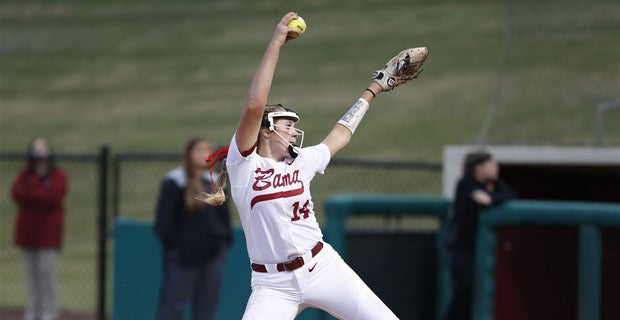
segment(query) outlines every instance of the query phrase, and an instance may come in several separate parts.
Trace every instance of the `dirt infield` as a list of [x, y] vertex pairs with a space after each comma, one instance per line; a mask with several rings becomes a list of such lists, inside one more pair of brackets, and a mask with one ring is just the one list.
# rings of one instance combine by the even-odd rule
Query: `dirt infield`
[[[69, 311], [63, 310], [57, 320], [92, 320], [96, 319], [95, 313], [81, 312], [73, 311]], [[18, 308], [0, 308], [0, 319], [5, 320], [21, 320], [23, 317], [23, 310]]]

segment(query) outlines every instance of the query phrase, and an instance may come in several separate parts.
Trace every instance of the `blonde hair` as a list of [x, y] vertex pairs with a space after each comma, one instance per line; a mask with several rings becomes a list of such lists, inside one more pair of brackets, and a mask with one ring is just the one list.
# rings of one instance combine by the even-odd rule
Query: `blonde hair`
[[217, 182], [213, 184], [214, 189], [218, 189], [213, 193], [201, 192], [194, 197], [195, 199], [203, 202], [213, 206], [218, 206], [223, 204], [226, 200], [226, 196], [224, 192], [224, 188], [226, 187], [226, 183], [227, 173], [226, 166], [227, 165], [223, 164], [223, 168], [218, 177]]
[[[224, 192], [224, 188], [226, 187], [227, 171], [225, 160], [222, 164], [222, 170], [218, 175], [217, 182], [212, 184], [214, 191], [213, 193], [201, 192], [195, 195], [194, 199], [198, 200], [213, 206], [218, 206], [223, 204], [226, 200], [226, 196]], [[211, 163], [211, 167], [210, 169], [211, 173], [219, 161], [225, 158], [228, 152], [228, 146], [225, 146], [208, 156], [205, 160], [207, 163]]]

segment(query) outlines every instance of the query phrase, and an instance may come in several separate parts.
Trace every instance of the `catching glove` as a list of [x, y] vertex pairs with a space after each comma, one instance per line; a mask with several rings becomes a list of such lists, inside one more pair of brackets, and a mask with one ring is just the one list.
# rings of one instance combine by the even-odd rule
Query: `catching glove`
[[387, 62], [384, 68], [376, 71], [372, 74], [371, 79], [382, 87], [383, 91], [390, 91], [399, 85], [417, 77], [423, 69], [421, 68], [429, 53], [428, 49], [425, 47], [418, 47], [404, 50]]

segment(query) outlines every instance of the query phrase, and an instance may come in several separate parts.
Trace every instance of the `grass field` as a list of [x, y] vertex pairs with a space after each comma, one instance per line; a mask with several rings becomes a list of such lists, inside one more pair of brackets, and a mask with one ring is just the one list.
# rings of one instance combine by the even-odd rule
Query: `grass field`
[[[0, 4], [0, 151], [22, 151], [34, 134], [50, 137], [57, 152], [96, 152], [101, 144], [109, 144], [114, 152], [132, 151], [177, 152], [190, 135], [201, 134], [219, 144], [228, 143], [237, 122], [248, 85], [279, 18], [287, 11], [298, 11], [309, 25], [306, 34], [284, 47], [269, 102], [282, 102], [302, 114], [301, 128], [306, 132], [305, 145], [318, 143], [368, 84], [370, 74], [403, 48], [426, 45], [431, 52], [420, 79], [379, 97], [341, 157], [368, 159], [440, 161], [444, 145], [476, 142], [491, 105], [497, 111], [486, 141], [490, 144], [515, 145], [594, 146], [594, 112], [596, 104], [620, 98], [620, 5], [616, 0], [480, 1], [378, 1], [360, 0], [291, 2], [287, 1], [107, 1], [103, 2], [2, 0]], [[68, 222], [68, 231], [84, 248], [75, 247], [64, 256], [61, 276], [65, 284], [63, 302], [68, 309], [92, 310], [95, 300], [81, 298], [94, 287], [94, 265], [85, 271], [76, 270], [85, 251], [92, 252], [93, 229]], [[0, 248], [10, 248], [8, 185], [14, 166], [0, 166], [3, 183], [0, 199], [2, 231]], [[620, 112], [609, 112], [604, 121], [607, 146], [620, 146]], [[0, 255], [3, 270], [21, 270], [17, 254]], [[21, 293], [3, 292], [0, 284], [0, 296], [11, 305], [21, 304]], [[79, 187], [70, 200], [71, 207], [92, 198], [92, 193], [79, 197]], [[504, 43], [508, 49], [501, 77], [498, 68]], [[0, 273], [0, 281], [22, 276], [13, 272]], [[328, 176], [324, 185], [338, 186], [340, 179]], [[502, 88], [497, 103], [493, 103], [497, 88]], [[321, 187], [319, 196], [330, 191]], [[76, 289], [72, 286], [85, 285], [87, 289]], [[438, 190], [440, 180], [430, 187]]]
[[[292, 9], [306, 17], [309, 31], [301, 38], [285, 46], [269, 101], [290, 105], [302, 114], [307, 144], [318, 142], [367, 85], [371, 73], [404, 47], [427, 46], [432, 51], [420, 80], [380, 97], [348, 148], [340, 156], [408, 160], [440, 160], [443, 145], [476, 142], [493, 96], [505, 24], [510, 21], [511, 33], [499, 107], [487, 141], [496, 144], [591, 146], [594, 142], [594, 108], [598, 103], [620, 98], [620, 11], [617, 1], [514, 1], [510, 12], [506, 1], [363, 1], [318, 1], [294, 3], [282, 1], [122, 1], [88, 2], [1, 1], [0, 6], [0, 92], [1, 106], [0, 131], [2, 150], [22, 150], [33, 133], [50, 136], [59, 151], [89, 152], [106, 142], [116, 151], [176, 151], [189, 135], [202, 134], [219, 143], [226, 143], [234, 130], [249, 82], [280, 15]], [[605, 121], [607, 145], [620, 144], [620, 114], [609, 113]]]

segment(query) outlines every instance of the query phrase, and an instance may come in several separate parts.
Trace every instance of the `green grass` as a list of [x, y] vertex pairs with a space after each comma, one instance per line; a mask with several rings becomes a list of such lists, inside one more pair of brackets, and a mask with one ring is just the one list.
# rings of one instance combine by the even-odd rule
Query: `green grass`
[[[236, 125], [251, 78], [279, 18], [288, 10], [298, 11], [309, 25], [306, 34], [284, 47], [270, 96], [270, 102], [281, 102], [301, 112], [306, 146], [319, 142], [369, 83], [369, 75], [404, 47], [427, 46], [431, 52], [420, 79], [379, 97], [348, 147], [338, 157], [408, 161], [412, 160], [441, 161], [443, 146], [476, 142], [494, 91], [509, 1], [374, 1], [364, 0], [287, 2], [283, 1], [99, 1], [0, 1], [0, 151], [22, 151], [34, 134], [50, 137], [57, 152], [93, 153], [105, 142], [116, 152], [144, 151], [178, 152], [188, 137], [200, 133], [219, 145], [228, 142]], [[594, 112], [596, 104], [620, 98], [620, 6], [616, 0], [512, 1], [510, 50], [505, 68], [501, 102], [487, 140], [489, 144], [522, 145], [594, 146]], [[64, 307], [92, 311], [94, 285], [93, 244], [96, 209], [90, 209], [95, 200], [88, 180], [93, 177], [75, 168], [74, 185], [67, 201], [73, 215], [85, 215], [92, 225], [80, 225], [69, 217], [67, 227], [72, 243], [63, 253], [60, 271]], [[11, 246], [12, 205], [6, 196], [9, 187], [7, 182], [0, 186], [1, 260], [0, 283], [22, 276], [19, 254]], [[313, 183], [317, 205], [335, 190], [353, 192], [359, 189], [343, 182], [347, 175], [373, 176], [375, 172], [329, 173]], [[151, 213], [157, 185], [149, 184], [142, 188], [122, 190], [127, 212]], [[609, 112], [604, 120], [607, 146], [620, 146], [620, 112]], [[400, 183], [415, 192], [440, 193], [440, 174], [430, 174], [423, 190], [406, 178]], [[18, 288], [7, 294], [0, 284], [1, 305], [20, 305], [24, 300]], [[4, 181], [10, 180], [16, 167], [2, 164], [1, 173]], [[377, 192], [393, 192], [391, 185], [377, 185]], [[165, 170], [137, 174], [161, 177]]]
[[[506, 3], [493, 1], [441, 1], [391, 1], [387, 3], [368, 1], [320, 1], [292, 4], [281, 1], [220, 1], [194, 2], [108, 1], [104, 3], [5, 1], [0, 4], [1, 49], [0, 56], [1, 141], [3, 150], [21, 150], [31, 136], [38, 133], [51, 137], [57, 150], [81, 152], [95, 150], [101, 143], [109, 143], [115, 151], [174, 151], [189, 135], [202, 134], [219, 143], [226, 143], [235, 127], [249, 82], [278, 19], [287, 10], [298, 10], [308, 22], [308, 32], [300, 39], [288, 44], [283, 52], [269, 101], [288, 104], [301, 113], [308, 143], [317, 143], [368, 84], [369, 74], [402, 48], [425, 45], [432, 50], [421, 79], [380, 97], [343, 156], [403, 160], [440, 160], [443, 145], [475, 142], [492, 97], [506, 16]], [[487, 141], [494, 144], [590, 146], [594, 143], [594, 109], [597, 103], [620, 98], [620, 55], [618, 5], [616, 1], [519, 1], [514, 4], [511, 39], [500, 108]], [[611, 114], [605, 124], [608, 145], [620, 144], [619, 119]]]

